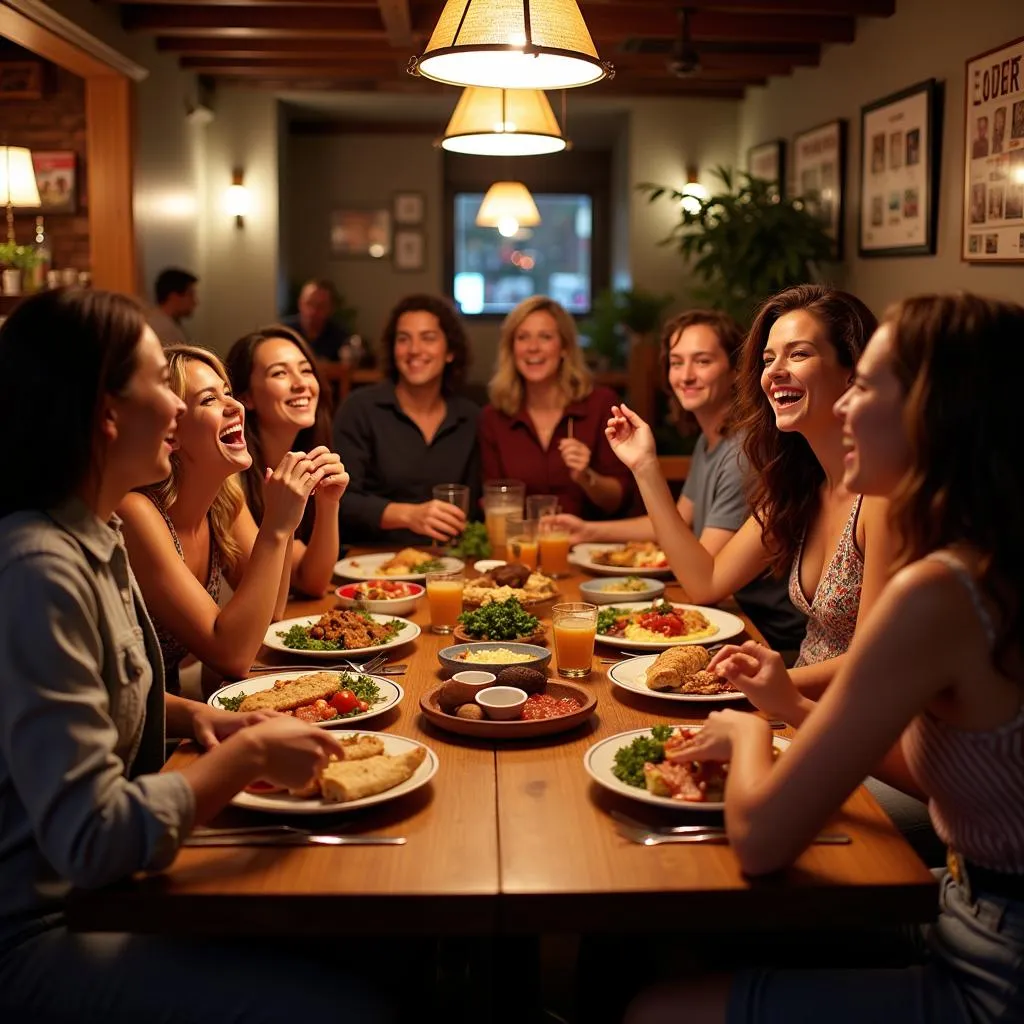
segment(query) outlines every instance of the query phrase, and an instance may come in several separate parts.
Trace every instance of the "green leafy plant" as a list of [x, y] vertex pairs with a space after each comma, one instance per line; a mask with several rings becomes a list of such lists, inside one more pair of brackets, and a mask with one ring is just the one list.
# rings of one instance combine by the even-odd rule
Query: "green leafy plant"
[[20, 245], [13, 242], [0, 243], [0, 264], [13, 268], [19, 269], [25, 272], [31, 270], [41, 261], [33, 246]]
[[720, 166], [713, 171], [724, 187], [704, 200], [686, 195], [687, 207], [682, 206], [683, 192], [664, 186], [645, 182], [636, 186], [652, 202], [665, 197], [679, 205], [679, 221], [661, 244], [673, 246], [692, 263], [692, 271], [703, 281], [696, 298], [731, 314], [743, 324], [749, 323], [755, 308], [767, 297], [787, 287], [816, 279], [816, 263], [832, 259], [833, 241], [814, 211], [814, 197], [781, 197], [774, 183]]
[[605, 290], [594, 300], [591, 317], [581, 324], [581, 333], [588, 338], [588, 349], [607, 364], [607, 368], [619, 368], [626, 365], [631, 336], [644, 337], [656, 332], [660, 326], [666, 309], [672, 300], [672, 295], [660, 295], [640, 289], [626, 290]]

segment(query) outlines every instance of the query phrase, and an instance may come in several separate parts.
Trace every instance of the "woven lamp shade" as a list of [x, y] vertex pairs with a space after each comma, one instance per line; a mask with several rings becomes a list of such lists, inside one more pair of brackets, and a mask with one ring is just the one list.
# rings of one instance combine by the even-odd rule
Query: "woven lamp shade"
[[29, 148], [0, 146], [0, 204], [18, 207], [37, 207], [41, 205], [31, 154]]
[[542, 221], [532, 196], [524, 184], [513, 181], [499, 181], [492, 184], [486, 194], [476, 217], [476, 225], [483, 227], [501, 227], [503, 222], [514, 221], [520, 226], [525, 227], [535, 226]]
[[545, 94], [538, 90], [509, 90], [468, 87], [464, 91], [447, 126], [441, 146], [449, 151], [469, 154], [503, 156], [521, 156], [554, 153], [567, 148], [565, 140]]
[[576, 0], [447, 0], [423, 55], [411, 62], [410, 71], [447, 84], [513, 89], [554, 89], [584, 86], [615, 74], [610, 64], [600, 61]]

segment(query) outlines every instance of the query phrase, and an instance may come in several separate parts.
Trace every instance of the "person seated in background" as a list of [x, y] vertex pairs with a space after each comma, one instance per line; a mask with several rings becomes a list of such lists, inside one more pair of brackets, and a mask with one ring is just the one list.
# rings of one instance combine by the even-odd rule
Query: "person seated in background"
[[191, 344], [191, 340], [181, 321], [191, 316], [198, 304], [196, 292], [197, 277], [188, 271], [177, 268], [167, 268], [159, 273], [154, 286], [156, 305], [147, 311], [148, 323], [164, 346]]
[[[285, 453], [264, 485], [262, 521], [258, 528], [246, 504], [238, 478], [252, 463], [244, 432], [245, 407], [232, 394], [226, 371], [215, 354], [198, 348], [180, 347], [167, 349], [169, 387], [186, 405], [177, 425], [169, 475], [160, 483], [127, 495], [119, 505], [129, 557], [157, 629], [167, 673], [167, 690], [178, 693], [178, 665], [189, 653], [224, 676], [245, 677], [270, 624], [283, 615], [292, 569], [293, 535], [300, 525], [311, 491], [320, 485], [342, 493], [348, 480], [338, 457], [326, 448]], [[223, 577], [234, 592], [223, 608], [217, 604]]]
[[[247, 505], [257, 526], [262, 523], [265, 512], [265, 484], [268, 468], [279, 465], [289, 451], [313, 452], [331, 447], [331, 409], [311, 348], [299, 334], [281, 325], [271, 325], [241, 338], [230, 348], [225, 364], [232, 392], [245, 408], [244, 429], [251, 464], [240, 477]], [[329, 586], [339, 551], [338, 512], [343, 486], [318, 486], [306, 508], [293, 541], [291, 583], [295, 590], [313, 597], [321, 597]]]
[[[298, 313], [282, 317], [281, 323], [300, 334], [307, 342], [317, 358], [336, 362], [343, 358], [342, 352], [352, 354], [352, 335], [334, 320], [336, 305], [336, 291], [332, 282], [324, 279], [314, 279], [306, 282], [301, 289], [298, 299]], [[350, 360], [358, 364], [361, 357], [361, 352]]]
[[[159, 646], [124, 546], [115, 509], [131, 488], [147, 487], [167, 476], [183, 403], [169, 386], [166, 357], [136, 302], [104, 291], [60, 289], [25, 299], [0, 328], [0, 434], [10, 445], [0, 491], [0, 636], [0, 1016], [10, 1022], [174, 1020], [178, 1024], [218, 1024], [230, 1020], [272, 1024], [292, 1018], [382, 1023], [388, 1020], [364, 968], [348, 972], [286, 942], [268, 940], [262, 946], [222, 940], [68, 931], [64, 907], [71, 887], [97, 888], [168, 867], [195, 826], [207, 822], [247, 785], [262, 778], [287, 787], [303, 787], [342, 745], [329, 731], [281, 714], [228, 712], [165, 694]], [[196, 739], [207, 752], [175, 771], [162, 771], [166, 725], [169, 735]], [[39, 416], [39, 394], [29, 383], [42, 380], [58, 414]], [[60, 471], [41, 471], [40, 452], [60, 453]], [[344, 1010], [338, 1009], [339, 984], [344, 987]]]
[[401, 300], [392, 310], [380, 340], [385, 381], [354, 390], [336, 411], [334, 422], [334, 448], [343, 455], [351, 481], [341, 505], [341, 524], [344, 538], [403, 546], [421, 544], [426, 537], [443, 543], [459, 535], [467, 524], [465, 514], [453, 504], [432, 499], [432, 487], [440, 482], [469, 484], [472, 509], [476, 509], [481, 490], [476, 437], [479, 406], [456, 392], [468, 363], [469, 349], [461, 321], [448, 301], [431, 295], [412, 295]]
[[939, 888], [939, 918], [916, 933], [907, 968], [848, 968], [849, 949], [843, 951], [844, 969], [748, 970], [642, 995], [627, 1016], [627, 1023], [820, 1020], [891, 1022], [895, 1024], [983, 1024], [1022, 1019], [1024, 944], [1024, 538], [1024, 480], [1019, 469], [1019, 382], [1024, 374], [1024, 306], [966, 295], [912, 297], [890, 311], [860, 359], [854, 384], [837, 404], [846, 446], [844, 486], [854, 492], [889, 497], [894, 530], [900, 541], [895, 573], [862, 625], [831, 687], [809, 711], [776, 656], [752, 643], [722, 650], [713, 665], [763, 706], [806, 716], [784, 756], [773, 760], [770, 723], [756, 715], [719, 711], [678, 752], [679, 761], [730, 761], [724, 820], [743, 872], [759, 877], [791, 865], [870, 771], [928, 799], [933, 823], [950, 850]]
[[[738, 324], [725, 313], [709, 310], [691, 310], [668, 321], [662, 331], [660, 359], [665, 386], [677, 411], [696, 420], [701, 432], [695, 446], [687, 479], [677, 504], [678, 516], [710, 555], [716, 555], [749, 517], [750, 509], [746, 494], [749, 483], [749, 465], [742, 451], [743, 435], [733, 427], [737, 365], [745, 338]], [[735, 599], [775, 650], [796, 652], [804, 635], [807, 617], [791, 604], [785, 580], [767, 573], [736, 590]], [[587, 521], [563, 513], [555, 521], [569, 530], [573, 543], [599, 541], [648, 541], [657, 539], [650, 516], [619, 520]]]
[[490, 404], [483, 409], [480, 422], [480, 451], [484, 479], [513, 479], [525, 482], [527, 494], [556, 494], [562, 511], [586, 518], [607, 518], [630, 506], [635, 490], [629, 473], [613, 455], [603, 432], [610, 408], [620, 400], [610, 388], [595, 386], [582, 357], [574, 322], [561, 305], [546, 296], [533, 296], [518, 304], [505, 318], [499, 339], [497, 368], [488, 385]]

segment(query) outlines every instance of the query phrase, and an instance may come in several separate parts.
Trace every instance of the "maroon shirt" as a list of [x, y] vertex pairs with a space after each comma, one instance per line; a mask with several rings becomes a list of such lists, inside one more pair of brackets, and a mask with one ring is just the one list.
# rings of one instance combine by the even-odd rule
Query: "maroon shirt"
[[[612, 517], [632, 508], [636, 494], [633, 476], [614, 454], [604, 433], [613, 405], [621, 401], [618, 395], [607, 387], [597, 387], [585, 398], [567, 405], [546, 451], [542, 447], [532, 420], [523, 407], [515, 416], [510, 416], [489, 405], [484, 408], [479, 419], [479, 431], [483, 479], [515, 479], [525, 482], [527, 494], [553, 494], [558, 496], [561, 510], [588, 519], [600, 519]], [[572, 419], [573, 435], [591, 450], [590, 466], [597, 473], [620, 480], [624, 495], [618, 509], [609, 514], [591, 502], [581, 487], [570, 479], [570, 472], [559, 453], [559, 440], [568, 437], [568, 421]]]

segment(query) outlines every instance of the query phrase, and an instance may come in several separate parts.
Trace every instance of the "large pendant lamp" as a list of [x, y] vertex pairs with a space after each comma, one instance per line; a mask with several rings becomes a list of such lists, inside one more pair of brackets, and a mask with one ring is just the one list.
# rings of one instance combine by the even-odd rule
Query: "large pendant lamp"
[[615, 74], [611, 64], [600, 61], [576, 0], [447, 0], [422, 56], [410, 60], [409, 71], [446, 84], [514, 89], [558, 89], [588, 85]]
[[549, 154], [565, 149], [567, 144], [545, 94], [539, 90], [512, 90], [469, 87], [463, 91], [440, 145], [445, 149], [457, 153], [494, 156], [519, 156]]
[[510, 237], [518, 232], [521, 227], [537, 226], [541, 221], [540, 215], [532, 196], [524, 184], [516, 181], [497, 181], [490, 186], [478, 211], [475, 222], [478, 227], [495, 227], [503, 236]]

